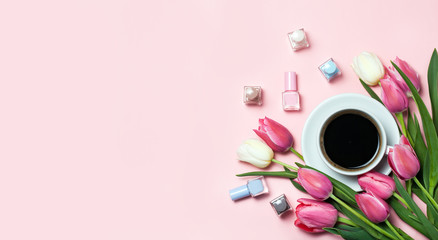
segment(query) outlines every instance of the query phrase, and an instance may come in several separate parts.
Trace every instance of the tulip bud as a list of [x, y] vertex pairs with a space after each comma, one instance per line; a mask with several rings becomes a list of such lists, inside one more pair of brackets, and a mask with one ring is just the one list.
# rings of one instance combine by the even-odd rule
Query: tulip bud
[[332, 194], [333, 188], [332, 184], [328, 178], [324, 175], [312, 169], [300, 168], [298, 171], [297, 179], [299, 183], [306, 191], [310, 195], [314, 198], [321, 201], [326, 199]]
[[370, 171], [358, 177], [358, 183], [362, 189], [369, 193], [370, 193], [375, 196], [383, 199], [387, 199], [392, 196], [393, 192], [395, 191], [396, 187], [394, 180], [390, 177], [381, 173], [374, 171]]
[[383, 200], [381, 198], [373, 196], [372, 194], [368, 193], [361, 193], [354, 196], [358, 205], [362, 212], [366, 215], [369, 220], [375, 223], [379, 223], [384, 221], [388, 218], [390, 211], [389, 205]]
[[372, 86], [376, 85], [383, 76], [384, 76], [385, 72], [384, 68], [380, 60], [375, 54], [367, 52], [363, 52], [354, 58], [351, 66], [359, 78], [363, 80], [366, 84]]
[[410, 143], [408, 139], [403, 135], [401, 135], [401, 137], [399, 141], [399, 144], [401, 144], [405, 145], [410, 146]]
[[267, 145], [261, 141], [256, 139], [248, 139], [239, 147], [237, 151], [238, 159], [241, 161], [247, 162], [255, 166], [260, 168], [264, 168], [268, 166], [273, 158], [274, 154], [271, 148]]
[[[419, 76], [417, 72], [406, 62], [397, 57], [394, 61], [394, 62], [410, 80], [418, 91], [420, 91], [420, 87], [421, 87]], [[410, 96], [412, 96], [412, 94], [409, 88], [404, 80], [398, 72], [393, 66], [387, 67], [387, 71], [390, 76], [397, 85], [406, 93]]]
[[395, 113], [401, 112], [407, 109], [408, 107], [408, 99], [406, 95], [394, 82], [390, 80], [388, 75], [386, 75], [385, 78], [380, 81], [382, 89], [382, 100], [384, 104], [390, 112]]
[[296, 214], [297, 218], [294, 224], [299, 228], [308, 232], [315, 233], [320, 232], [324, 232], [323, 228], [329, 228], [334, 226], [337, 221], [338, 212], [331, 204], [324, 202], [314, 200], [302, 198], [297, 200], [300, 204], [296, 208]]
[[282, 125], [275, 121], [266, 117], [263, 119], [259, 119], [259, 125], [258, 130], [254, 129], [254, 132], [261, 138], [276, 152], [284, 152], [289, 150], [292, 146], [293, 142], [293, 138], [289, 130]]
[[399, 141], [399, 145], [400, 144], [404, 145], [410, 148], [412, 152], [414, 152], [413, 148], [412, 148], [408, 139], [403, 135], [401, 135], [401, 137]]
[[410, 146], [403, 144], [395, 144], [395, 146], [389, 151], [388, 156], [388, 162], [393, 172], [402, 180], [407, 180], [412, 178], [416, 176], [420, 169], [420, 164], [418, 159]]

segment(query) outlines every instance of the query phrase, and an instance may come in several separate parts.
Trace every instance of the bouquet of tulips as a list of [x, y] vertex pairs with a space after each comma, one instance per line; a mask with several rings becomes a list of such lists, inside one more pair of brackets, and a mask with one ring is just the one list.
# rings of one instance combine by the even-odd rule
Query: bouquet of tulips
[[[293, 138], [289, 130], [279, 123], [269, 118], [260, 119], [258, 129], [253, 131], [264, 141], [253, 139], [246, 140], [239, 148], [237, 152], [239, 159], [263, 169], [273, 162], [283, 166], [285, 171], [260, 171], [241, 174], [236, 176], [268, 176], [289, 178], [294, 187], [310, 195], [313, 199], [301, 198], [297, 207], [295, 225], [302, 230], [313, 233], [326, 232], [339, 235], [345, 239], [413, 239], [401, 229], [394, 226], [388, 219], [391, 206], [401, 219], [429, 239], [438, 239], [438, 88], [438, 55], [435, 48], [432, 55], [427, 73], [431, 106], [431, 115], [419, 94], [420, 86], [419, 76], [406, 62], [398, 58], [386, 69], [375, 54], [364, 52], [355, 58], [352, 66], [362, 84], [371, 97], [384, 104], [389, 111], [393, 113], [398, 123], [401, 134], [400, 141], [388, 152], [388, 161], [393, 173], [392, 177], [373, 171], [358, 176], [358, 182], [364, 192], [358, 193], [343, 183], [311, 167], [298, 163], [293, 166], [274, 159], [274, 152], [284, 152], [291, 151], [304, 161], [303, 156], [293, 148]], [[426, 213], [422, 212], [413, 198], [415, 194], [427, 207]], [[417, 107], [420, 117], [409, 110], [409, 98], [413, 99]], [[381, 99], [369, 86], [381, 85]]]

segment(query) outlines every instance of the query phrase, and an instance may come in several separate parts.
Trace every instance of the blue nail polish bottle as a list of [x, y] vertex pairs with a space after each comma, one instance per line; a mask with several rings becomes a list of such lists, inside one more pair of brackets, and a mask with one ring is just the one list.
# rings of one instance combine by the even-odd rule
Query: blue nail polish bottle
[[255, 197], [263, 194], [268, 193], [268, 188], [265, 181], [263, 176], [261, 176], [254, 179], [248, 180], [247, 184], [230, 190], [229, 191], [230, 196], [233, 201], [241, 199], [250, 196]]
[[330, 81], [336, 77], [340, 76], [341, 75], [341, 71], [340, 70], [335, 63], [331, 57], [330, 59], [329, 59], [319, 66], [319, 69], [327, 80]]

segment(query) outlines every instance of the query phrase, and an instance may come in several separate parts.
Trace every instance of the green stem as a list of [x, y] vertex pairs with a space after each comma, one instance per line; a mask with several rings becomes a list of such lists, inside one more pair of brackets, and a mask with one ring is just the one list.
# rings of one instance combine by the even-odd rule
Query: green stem
[[402, 132], [404, 136], [408, 138], [408, 133], [407, 135], [406, 127], [404, 122], [403, 113], [401, 112], [397, 113], [394, 114], [396, 115], [398, 122], [399, 122], [402, 129]]
[[387, 225], [395, 234], [400, 240], [404, 240], [404, 238], [399, 234], [391, 223], [386, 219], [385, 222]]
[[337, 222], [346, 224], [351, 226], [355, 226], [358, 227], [358, 225], [349, 219], [344, 218], [342, 217], [338, 217]]
[[408, 132], [407, 131], [408, 139], [412, 147], [416, 146], [415, 145], [415, 142], [414, 142], [410, 133]]
[[304, 160], [303, 156], [293, 148], [291, 146], [290, 150], [297, 156], [302, 160]]
[[399, 200], [401, 202], [412, 212], [413, 212], [413, 211], [408, 204], [398, 193], [395, 192], [394, 191], [393, 196]]
[[272, 162], [274, 162], [290, 169], [292, 169], [296, 171], [299, 169], [295, 167], [282, 162], [275, 159], [272, 159]]
[[407, 180], [406, 183], [406, 190], [410, 196], [411, 194], [412, 196], [412, 180], [410, 179], [411, 180]]
[[366, 218], [341, 200], [334, 195], [333, 194], [329, 196], [331, 197], [331, 198], [340, 204], [348, 210], [355, 215], [364, 222], [373, 228], [387, 237], [394, 240], [399, 240], [393, 236], [375, 224]]
[[434, 208], [438, 211], [438, 205], [431, 195], [429, 193], [423, 186], [415, 176], [413, 179], [414, 181], [422, 191], [432, 204]]

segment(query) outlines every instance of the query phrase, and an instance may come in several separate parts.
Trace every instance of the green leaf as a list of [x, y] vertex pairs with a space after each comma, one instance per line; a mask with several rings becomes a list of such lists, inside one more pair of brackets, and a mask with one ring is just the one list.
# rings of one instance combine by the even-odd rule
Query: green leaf
[[416, 114], [414, 114], [415, 124], [418, 130], [419, 128], [420, 130], [420, 127], [418, 119]]
[[426, 202], [427, 208], [427, 216], [430, 221], [436, 226], [434, 227], [438, 227], [438, 214], [437, 212], [430, 202], [429, 199], [426, 199], [427, 203]]
[[307, 166], [305, 165], [304, 165], [298, 162], [295, 162], [296, 165], [300, 168], [304, 168]]
[[298, 183], [294, 181], [291, 179], [291, 183], [293, 184], [295, 188], [305, 193], [307, 193], [305, 189]]
[[436, 209], [435, 209], [430, 201], [421, 189], [416, 185], [415, 186], [414, 193], [425, 203], [427, 207], [427, 211], [426, 211], [429, 221], [437, 227], [438, 227], [438, 213]]
[[395, 228], [400, 235], [406, 240], [414, 240], [412, 237], [405, 233], [402, 229], [395, 227]]
[[292, 171], [288, 168], [284, 166], [283, 167], [286, 173], [287, 172], [291, 172], [289, 173], [294, 172]]
[[[332, 199], [326, 200], [333, 205], [337, 210], [341, 212], [351, 220], [358, 225], [376, 239], [382, 239], [386, 240], [390, 238], [388, 238], [367, 224], [354, 214], [352, 213], [341, 205], [336, 202]], [[366, 217], [359, 209], [358, 212], [366, 218]], [[387, 225], [377, 224], [379, 226], [383, 228], [383, 227]]]
[[323, 228], [324, 230], [330, 233], [337, 235], [341, 235], [339, 232], [336, 228]]
[[359, 227], [355, 227], [346, 225], [342, 225], [340, 224], [334, 228], [324, 228], [325, 231], [335, 234], [339, 235], [345, 239], [348, 240], [374, 240], [375, 238], [368, 233], [366, 231]]
[[405, 182], [405, 186], [406, 190], [411, 197], [412, 195], [412, 184], [413, 186], [412, 181], [411, 179], [406, 181]]
[[413, 193], [419, 198], [421, 198], [419, 199], [424, 202], [426, 201], [425, 197], [426, 198], [420, 188], [415, 184], [414, 184], [412, 188]]
[[[401, 70], [395, 63], [391, 62], [394, 67], [399, 73], [407, 84], [412, 93], [413, 97], [415, 101], [421, 117], [423, 128], [427, 143], [429, 156], [431, 160], [429, 166], [425, 166], [431, 169], [437, 169], [438, 165], [438, 136], [435, 127], [434, 123], [430, 115], [426, 106], [420, 96], [418, 92], [412, 83], [406, 75]], [[429, 171], [429, 181], [430, 183], [429, 188], [429, 192], [433, 193], [433, 189], [434, 190], [438, 183], [438, 171]]]
[[438, 201], [438, 189], [436, 189], [434, 194], [434, 198], [437, 203]]
[[[305, 189], [298, 183], [294, 181], [293, 181], [292, 177], [290, 180], [291, 182], [294, 186], [294, 187], [303, 192], [307, 193]], [[284, 168], [286, 172], [291, 172], [291, 170], [286, 167], [282, 167]]]
[[[394, 197], [388, 198], [388, 202], [394, 210], [399, 217], [401, 219], [419, 232], [426, 236], [427, 236], [426, 229], [425, 231], [424, 227], [415, 215], [414, 215], [405, 207]], [[415, 193], [415, 189], [413, 187], [413, 189]]]
[[426, 163], [426, 158], [428, 154], [428, 150], [425, 143], [423, 138], [418, 120], [416, 115], [414, 113], [413, 115], [414, 117], [413, 124], [415, 127], [415, 136], [412, 136], [414, 140], [414, 144], [412, 144], [412, 146], [419, 160], [420, 164], [420, 170], [418, 174], [417, 173], [417, 177], [425, 186], [426, 184], [426, 189], [428, 188], [429, 184], [429, 173], [424, 174], [424, 170], [428, 170], [429, 163]]
[[251, 172], [239, 174], [235, 175], [239, 177], [250, 176], [271, 176], [276, 177], [291, 178], [295, 178], [297, 177], [297, 173], [295, 172], [291, 172], [279, 171], [271, 172], [258, 171], [254, 172]]
[[379, 97], [365, 82], [361, 79], [359, 79], [362, 85], [368, 93], [372, 98], [378, 101], [382, 104], [384, 103], [382, 101]]
[[396, 187], [400, 194], [402, 198], [406, 201], [409, 206], [414, 212], [423, 226], [426, 234], [423, 234], [427, 237], [431, 239], [438, 239], [438, 232], [434, 225], [429, 221], [421, 210], [417, 205], [412, 199], [410, 195], [405, 190], [396, 176], [394, 176], [395, 184], [396, 182]]
[[413, 186], [413, 191], [415, 195], [417, 195], [418, 198], [425, 203], [426, 203], [427, 209], [426, 214], [427, 212], [427, 216], [431, 223], [438, 227], [438, 213], [432, 205], [430, 201], [424, 194], [422, 190], [416, 185]]
[[324, 228], [322, 229], [328, 232], [336, 235], [340, 235], [340, 232], [335, 228]]
[[[421, 173], [419, 176], [423, 175], [422, 176], [423, 183], [426, 189], [429, 189], [431, 183], [430, 182], [430, 178], [427, 176], [430, 176], [431, 169], [427, 166], [430, 166], [431, 158], [430, 160], [428, 152], [426, 152], [426, 156], [423, 161], [423, 162], [420, 161], [420, 165], [422, 163], [423, 165], [424, 166], [419, 165], [421, 166], [420, 171], [421, 169]], [[437, 171], [434, 169], [432, 169], [432, 171]]]
[[409, 108], [408, 107], [407, 118], [407, 127], [409, 134], [411, 137], [413, 141], [412, 144], [414, 148], [416, 140], [417, 134], [417, 128], [414, 121]]
[[438, 87], [437, 89], [438, 81], [438, 56], [437, 51], [438, 50], [434, 49], [431, 58], [428, 69], [428, 78], [429, 94], [431, 102], [432, 110], [433, 121], [436, 129], [438, 129]]
[[417, 178], [423, 183], [426, 185], [426, 189], [429, 185], [429, 173], [424, 173], [429, 167], [429, 163], [428, 163], [426, 158], [428, 157], [428, 150], [423, 139], [422, 134], [420, 130], [416, 131], [415, 143], [413, 147], [413, 148], [419, 160], [420, 164], [420, 170], [418, 174], [417, 173]]

